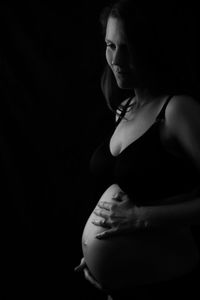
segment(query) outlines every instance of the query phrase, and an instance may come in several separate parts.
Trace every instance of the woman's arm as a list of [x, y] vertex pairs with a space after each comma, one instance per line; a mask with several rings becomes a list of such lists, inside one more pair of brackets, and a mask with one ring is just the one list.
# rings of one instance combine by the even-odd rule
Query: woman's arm
[[[106, 203], [99, 203], [99, 209], [96, 210], [96, 214], [106, 220], [103, 224], [94, 220], [94, 224], [107, 227], [109, 229], [99, 235], [98, 238], [102, 238], [128, 231], [132, 231], [144, 228], [171, 226], [176, 226], [200, 224], [200, 184], [196, 190], [188, 194], [184, 194], [169, 198], [161, 205], [156, 206], [138, 207], [128, 205], [129, 201], [128, 196], [124, 194], [122, 197], [122, 201], [114, 204]], [[166, 116], [165, 124], [169, 134], [175, 138], [193, 165], [200, 171], [200, 105], [193, 98], [186, 96], [175, 96], [169, 103], [166, 109]]]
[[[185, 154], [194, 166], [198, 169], [200, 175], [200, 104], [192, 98], [187, 96], [175, 96], [169, 103], [166, 109], [165, 121], [167, 130], [178, 142]], [[200, 224], [200, 180], [199, 182], [199, 187], [191, 193], [187, 195], [181, 195], [167, 199], [165, 202], [167, 204], [160, 206], [142, 208], [146, 222], [149, 226], [174, 225], [172, 226], [185, 224], [188, 225]]]
[[138, 207], [131, 204], [132, 202], [125, 193], [121, 198], [121, 201], [115, 203], [114, 205], [107, 202], [100, 202], [97, 209], [93, 212], [98, 216], [102, 217], [102, 220], [93, 220], [94, 225], [105, 227], [106, 230], [96, 236], [98, 239], [102, 239], [131, 232], [145, 230], [167, 227], [167, 228], [171, 227], [200, 224], [200, 202], [199, 191], [194, 191], [193, 193], [176, 196], [165, 199], [165, 204], [154, 206], [144, 206]]
[[192, 164], [200, 171], [200, 103], [188, 96], [177, 96], [173, 97], [167, 106], [165, 114], [165, 126], [167, 131], [169, 135], [175, 138], [184, 152], [185, 155], [190, 159]]
[[[195, 196], [193, 192], [193, 194], [183, 195], [166, 199], [166, 204], [157, 206], [147, 206], [141, 208], [141, 217], [140, 215], [141, 222], [141, 226], [145, 220], [146, 227], [152, 228], [164, 226], [168, 227], [172, 226], [193, 225], [200, 225], [200, 197], [199, 193]], [[187, 200], [182, 200], [187, 196]], [[170, 203], [172, 204], [167, 204], [167, 199]]]

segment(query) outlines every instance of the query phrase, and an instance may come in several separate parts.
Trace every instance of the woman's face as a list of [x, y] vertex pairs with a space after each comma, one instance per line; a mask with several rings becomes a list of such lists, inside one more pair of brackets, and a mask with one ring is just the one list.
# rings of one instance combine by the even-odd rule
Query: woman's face
[[137, 81], [136, 70], [133, 59], [133, 56], [131, 52], [129, 43], [128, 43], [126, 35], [122, 21], [118, 19], [110, 16], [107, 23], [105, 41], [107, 46], [106, 47], [106, 59], [108, 64], [112, 70], [116, 80], [119, 87], [123, 89], [131, 89], [137, 86]]

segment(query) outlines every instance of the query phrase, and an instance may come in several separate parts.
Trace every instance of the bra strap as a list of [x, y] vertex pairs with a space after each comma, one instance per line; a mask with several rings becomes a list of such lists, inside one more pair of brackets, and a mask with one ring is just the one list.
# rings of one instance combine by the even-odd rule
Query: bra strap
[[156, 118], [156, 121], [160, 121], [165, 119], [165, 111], [167, 106], [169, 102], [173, 96], [174, 95], [170, 95], [165, 102], [163, 106], [158, 114]]
[[116, 123], [115, 122], [115, 126], [116, 126], [120, 123], [127, 111], [127, 107], [128, 108], [130, 103], [132, 99], [132, 97], [130, 97], [127, 102], [124, 106], [122, 110]]

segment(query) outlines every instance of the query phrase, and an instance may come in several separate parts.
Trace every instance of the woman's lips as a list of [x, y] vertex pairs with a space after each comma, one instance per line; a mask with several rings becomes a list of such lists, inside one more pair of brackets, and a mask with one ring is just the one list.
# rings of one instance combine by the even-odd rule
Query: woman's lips
[[120, 75], [130, 75], [131, 71], [130, 73], [130, 70], [127, 69], [115, 68], [113, 70], [115, 74]]
[[115, 74], [118, 76], [130, 76], [130, 72], [128, 71], [115, 71]]

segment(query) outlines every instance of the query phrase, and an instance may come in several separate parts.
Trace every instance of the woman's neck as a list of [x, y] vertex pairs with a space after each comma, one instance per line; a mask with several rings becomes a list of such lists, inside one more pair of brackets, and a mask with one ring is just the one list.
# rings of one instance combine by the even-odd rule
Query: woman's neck
[[163, 95], [160, 95], [156, 96], [151, 94], [148, 89], [144, 89], [136, 88], [135, 90], [134, 88], [135, 96], [135, 100], [137, 104], [138, 107], [143, 106], [147, 104], [163, 97]]

